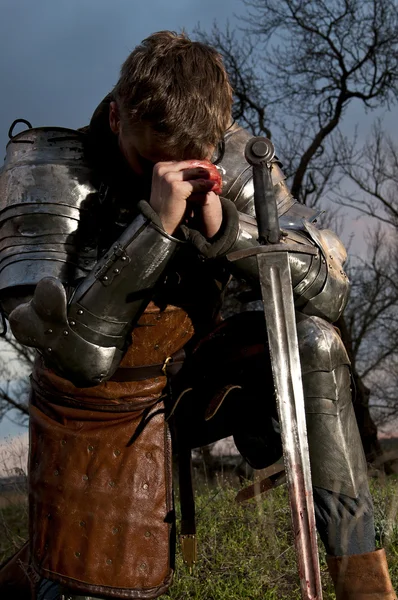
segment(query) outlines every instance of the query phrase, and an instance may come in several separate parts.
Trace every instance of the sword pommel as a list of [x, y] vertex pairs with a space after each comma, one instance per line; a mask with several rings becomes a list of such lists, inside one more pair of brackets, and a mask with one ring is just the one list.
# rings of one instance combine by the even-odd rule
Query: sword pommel
[[245, 157], [247, 161], [253, 168], [254, 200], [259, 236], [258, 240], [260, 244], [276, 244], [280, 241], [281, 235], [279, 224], [276, 200], [274, 193], [270, 170], [270, 163], [274, 156], [275, 152], [273, 144], [269, 139], [262, 137], [254, 137], [249, 140], [245, 148]]

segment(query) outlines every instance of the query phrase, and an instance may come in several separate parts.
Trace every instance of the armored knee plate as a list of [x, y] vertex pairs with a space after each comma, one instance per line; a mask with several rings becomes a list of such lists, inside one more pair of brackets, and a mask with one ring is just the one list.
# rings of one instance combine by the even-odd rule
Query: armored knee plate
[[299, 314], [297, 319], [298, 323], [298, 334], [307, 420], [307, 427], [311, 461], [312, 482], [314, 486], [347, 495], [354, 498], [358, 495], [361, 485], [366, 479], [366, 462], [354, 412], [351, 395], [350, 363], [346, 351], [339, 335], [334, 327], [319, 317], [309, 317]]

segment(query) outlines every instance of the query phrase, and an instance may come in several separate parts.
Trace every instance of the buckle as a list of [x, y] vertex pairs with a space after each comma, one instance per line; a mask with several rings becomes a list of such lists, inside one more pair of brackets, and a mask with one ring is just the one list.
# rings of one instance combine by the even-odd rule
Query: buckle
[[172, 360], [172, 357], [170, 356], [168, 356], [165, 360], [161, 370], [164, 375], [167, 376], [167, 367], [168, 363]]
[[187, 534], [185, 535], [180, 535], [180, 539], [184, 564], [187, 566], [191, 575], [193, 571], [193, 568], [197, 561], [197, 540], [195, 534]]

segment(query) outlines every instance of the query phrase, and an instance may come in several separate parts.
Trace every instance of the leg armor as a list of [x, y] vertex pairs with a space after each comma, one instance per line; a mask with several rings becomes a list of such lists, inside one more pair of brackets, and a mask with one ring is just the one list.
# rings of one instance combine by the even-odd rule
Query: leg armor
[[307, 427], [313, 485], [320, 488], [339, 493], [355, 498], [367, 477], [366, 462], [351, 400], [351, 383], [348, 357], [340, 337], [334, 327], [319, 317], [309, 317], [298, 314], [298, 335], [307, 419]]

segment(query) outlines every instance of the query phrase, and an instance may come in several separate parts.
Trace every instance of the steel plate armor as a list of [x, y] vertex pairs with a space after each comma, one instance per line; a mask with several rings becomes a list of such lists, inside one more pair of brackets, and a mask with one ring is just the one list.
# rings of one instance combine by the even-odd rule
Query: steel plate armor
[[39, 128], [23, 131], [8, 142], [5, 163], [0, 173], [0, 302], [7, 315], [23, 299], [29, 298], [38, 282], [45, 276], [57, 277], [64, 285], [72, 285], [79, 279], [87, 275], [96, 262], [97, 250], [95, 219], [98, 192], [92, 182], [92, 174], [84, 157], [83, 135], [76, 131], [62, 128]]

